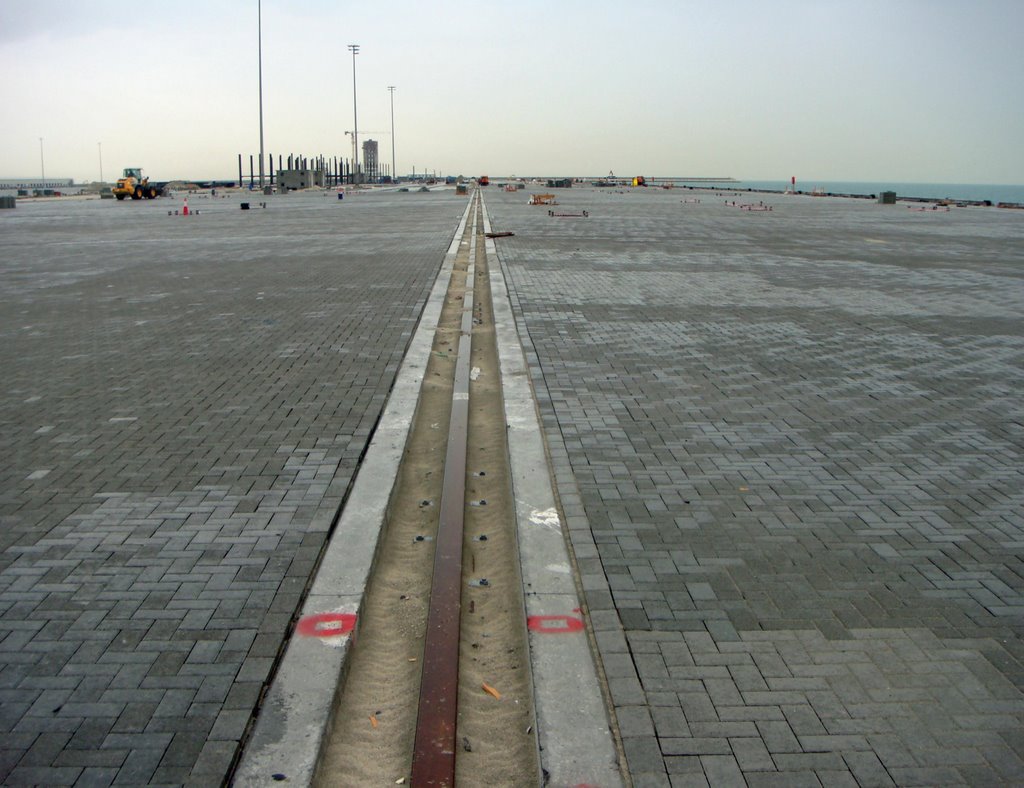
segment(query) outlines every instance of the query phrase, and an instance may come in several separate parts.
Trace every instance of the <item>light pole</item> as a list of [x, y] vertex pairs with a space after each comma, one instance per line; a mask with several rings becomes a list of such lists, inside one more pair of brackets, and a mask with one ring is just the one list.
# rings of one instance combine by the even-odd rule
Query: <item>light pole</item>
[[102, 152], [102, 143], [98, 142], [99, 159], [100, 179], [100, 183], [103, 183], [103, 175]]
[[352, 52], [353, 66], [353, 102], [354, 124], [353, 138], [354, 152], [354, 169], [353, 180], [355, 184], [359, 182], [358, 136], [357, 108], [356, 93], [356, 56], [359, 52], [360, 46], [356, 44], [352, 44], [347, 47]]
[[39, 136], [40, 150], [41, 172], [41, 180], [45, 181], [45, 171], [43, 149], [43, 138]]
[[262, 192], [264, 188], [264, 138], [263, 115], [263, 96], [262, 73], [262, 37], [261, 14], [261, 0], [258, 0], [258, 70], [259, 110], [260, 164], [259, 168], [260, 186]]
[[397, 86], [388, 86], [391, 102], [391, 126], [392, 148], [392, 167], [391, 178], [393, 182], [397, 181], [395, 163], [395, 148], [394, 125], [394, 92]]

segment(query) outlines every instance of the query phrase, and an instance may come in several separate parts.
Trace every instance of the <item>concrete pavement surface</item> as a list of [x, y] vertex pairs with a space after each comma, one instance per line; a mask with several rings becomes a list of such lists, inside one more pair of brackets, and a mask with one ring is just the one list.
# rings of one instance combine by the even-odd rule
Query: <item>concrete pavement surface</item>
[[7, 784], [218, 784], [227, 775], [332, 522], [368, 441], [465, 204], [450, 191], [336, 198], [332, 193], [247, 198], [253, 210], [240, 211], [240, 198], [190, 197], [191, 216], [169, 216], [183, 200], [22, 203], [0, 215], [0, 424], [0, 782]]
[[516, 235], [496, 241], [528, 355], [561, 496], [634, 786], [1024, 784], [1024, 597], [1024, 430], [1024, 215], [987, 208], [921, 212], [864, 201], [675, 190], [537, 189], [557, 192], [558, 207], [527, 206], [525, 193], [486, 192], [493, 227]]

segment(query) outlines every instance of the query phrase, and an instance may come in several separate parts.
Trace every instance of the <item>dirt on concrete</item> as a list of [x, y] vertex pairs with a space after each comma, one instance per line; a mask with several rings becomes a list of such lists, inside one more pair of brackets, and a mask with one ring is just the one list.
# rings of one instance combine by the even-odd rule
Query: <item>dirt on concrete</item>
[[[469, 247], [465, 242], [458, 255], [425, 375], [420, 400], [367, 597], [331, 731], [315, 780], [319, 786], [363, 786], [408, 784], [411, 769], [425, 627], [427, 617], [452, 391]], [[520, 578], [499, 371], [482, 239], [475, 222], [465, 238], [480, 245], [475, 279], [474, 320], [463, 564], [459, 707], [456, 742], [456, 775], [459, 786], [536, 786], [539, 773]]]
[[[470, 401], [467, 496], [470, 502], [465, 518], [464, 571], [465, 588], [462, 605], [458, 742], [463, 748], [456, 762], [456, 781], [459, 786], [534, 786], [540, 784], [538, 761], [523, 602], [500, 375], [488, 276], [481, 242], [475, 279], [474, 325]], [[501, 698], [496, 698], [484, 686], [494, 689]]]

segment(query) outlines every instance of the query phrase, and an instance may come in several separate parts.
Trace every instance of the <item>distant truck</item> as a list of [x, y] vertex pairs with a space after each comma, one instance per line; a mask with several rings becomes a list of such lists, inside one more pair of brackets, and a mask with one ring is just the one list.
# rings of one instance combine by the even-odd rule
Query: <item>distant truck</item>
[[148, 177], [143, 176], [141, 168], [124, 168], [122, 177], [118, 179], [117, 183], [111, 190], [113, 194], [119, 201], [129, 197], [134, 200], [153, 199], [164, 194], [166, 182], [158, 183], [150, 181]]
[[490, 183], [489, 177], [486, 175], [484, 175], [479, 178], [478, 182], [480, 186], [488, 186]]

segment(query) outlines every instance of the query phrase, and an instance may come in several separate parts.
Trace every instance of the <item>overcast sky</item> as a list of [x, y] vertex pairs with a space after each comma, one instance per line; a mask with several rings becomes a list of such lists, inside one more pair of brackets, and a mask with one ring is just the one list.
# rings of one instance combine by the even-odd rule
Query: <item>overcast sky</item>
[[[811, 181], [1024, 183], [1024, 0], [432, 0], [262, 0], [265, 145], [267, 152], [350, 156], [353, 113], [351, 42], [362, 46], [356, 61], [360, 139], [377, 138], [385, 162], [391, 159], [389, 85], [394, 85], [397, 169], [463, 174], [677, 175]], [[237, 177], [237, 155], [259, 152], [257, 0], [0, 0], [0, 100], [0, 177], [66, 176], [85, 182], [103, 175], [109, 180], [125, 166], [141, 166], [157, 179]]]

